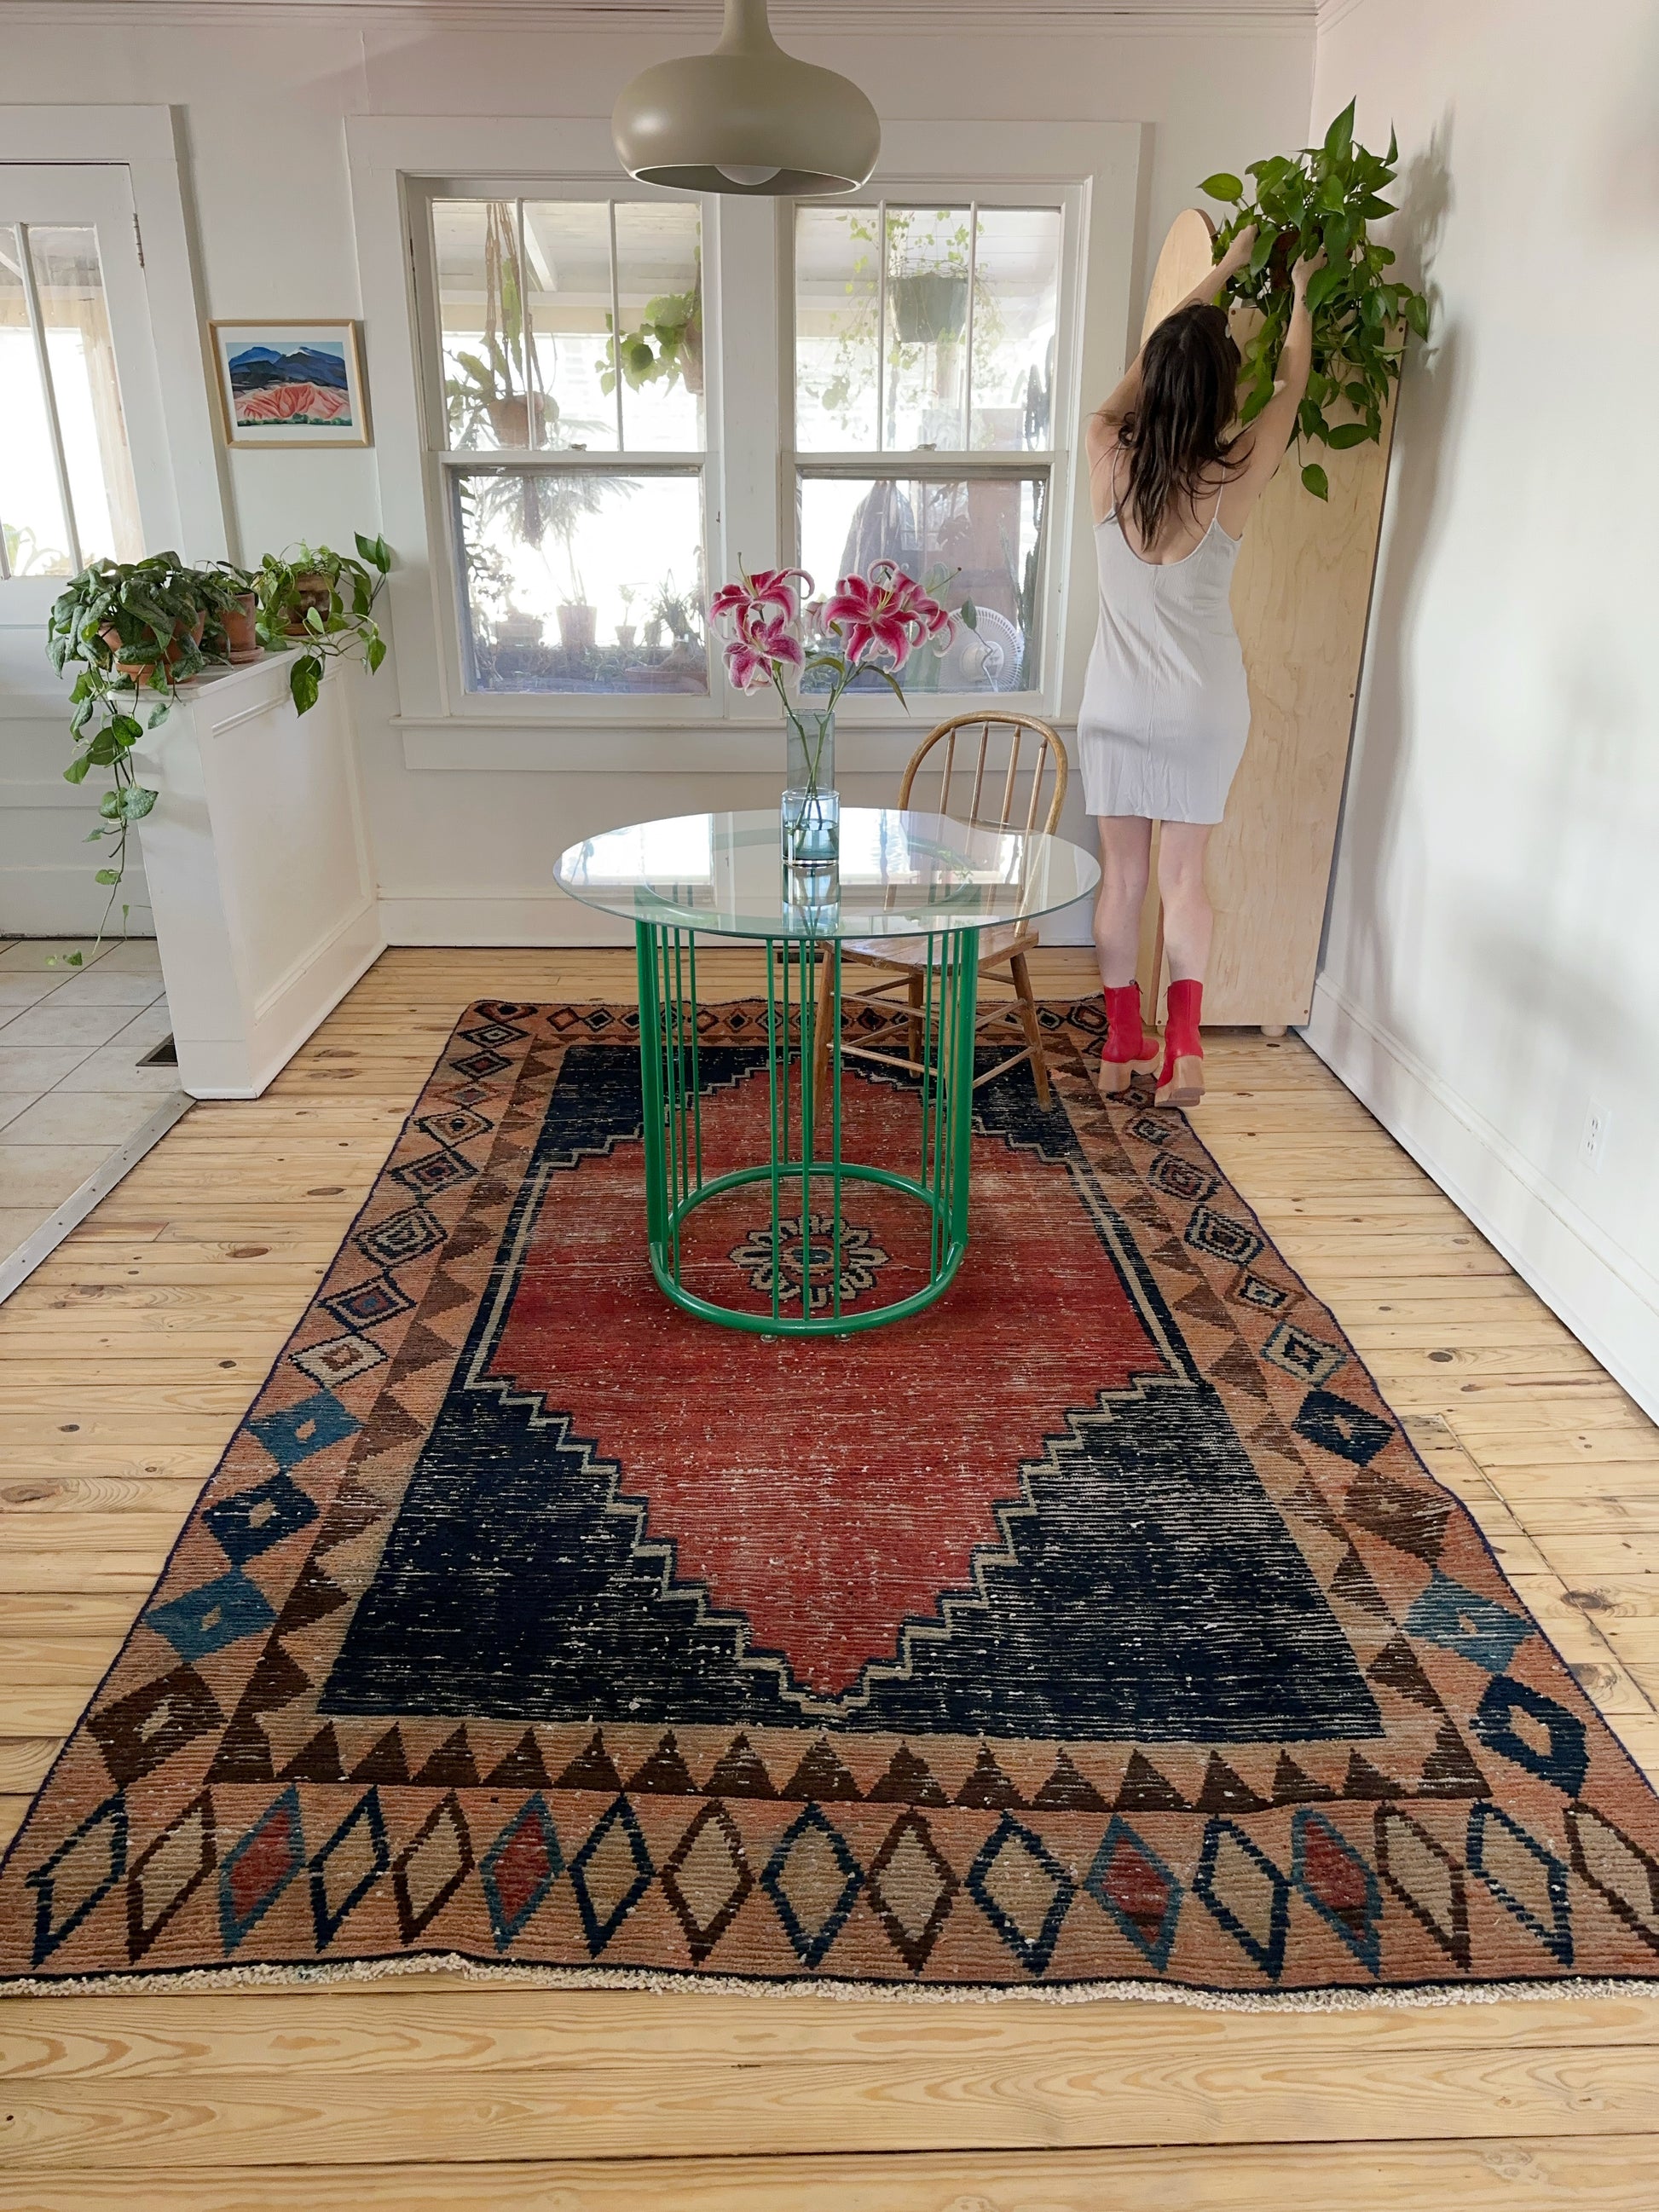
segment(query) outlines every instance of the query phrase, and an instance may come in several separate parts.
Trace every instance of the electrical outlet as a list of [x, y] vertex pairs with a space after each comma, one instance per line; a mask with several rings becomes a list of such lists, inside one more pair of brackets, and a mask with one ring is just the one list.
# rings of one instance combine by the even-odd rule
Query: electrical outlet
[[1579, 1153], [1581, 1162], [1594, 1171], [1599, 1172], [1602, 1166], [1610, 1122], [1609, 1109], [1593, 1101], [1587, 1110], [1580, 1140]]

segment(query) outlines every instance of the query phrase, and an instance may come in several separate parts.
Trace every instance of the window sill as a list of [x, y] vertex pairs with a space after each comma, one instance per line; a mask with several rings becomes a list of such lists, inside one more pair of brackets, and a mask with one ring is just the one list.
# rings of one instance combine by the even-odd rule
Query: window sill
[[[782, 721], [657, 723], [647, 727], [400, 716], [397, 718], [405, 767], [421, 772], [550, 772], [587, 775], [772, 775], [782, 772]], [[836, 738], [837, 773], [890, 774], [902, 763], [936, 722], [975, 708], [977, 702], [940, 700], [911, 716], [839, 723]]]

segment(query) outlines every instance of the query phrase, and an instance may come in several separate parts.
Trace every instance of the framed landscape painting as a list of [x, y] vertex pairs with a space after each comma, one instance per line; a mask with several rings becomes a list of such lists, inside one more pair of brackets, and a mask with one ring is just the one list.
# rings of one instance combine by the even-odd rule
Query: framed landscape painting
[[356, 325], [353, 321], [215, 321], [210, 325], [227, 441], [233, 447], [367, 446], [370, 441]]

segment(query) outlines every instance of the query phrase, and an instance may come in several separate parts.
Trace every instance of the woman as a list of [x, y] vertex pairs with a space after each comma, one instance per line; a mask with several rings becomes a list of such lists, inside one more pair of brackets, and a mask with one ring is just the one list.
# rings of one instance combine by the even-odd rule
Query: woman
[[[1240, 359], [1218, 296], [1251, 255], [1256, 232], [1248, 228], [1199, 285], [1157, 325], [1120, 383], [1086, 426], [1102, 611], [1077, 726], [1086, 807], [1097, 819], [1103, 872], [1094, 924], [1109, 1025], [1101, 1066], [1103, 1089], [1120, 1093], [1135, 1073], [1158, 1069], [1158, 1100], [1185, 1107], [1202, 1097], [1201, 990], [1213, 919], [1203, 883], [1206, 845], [1224, 806], [1249, 731], [1249, 695], [1228, 595], [1244, 520], [1288, 448], [1311, 367], [1311, 329], [1305, 288], [1322, 257], [1297, 262], [1292, 274], [1294, 303], [1273, 398], [1247, 428], [1231, 438]], [[1158, 1037], [1143, 1028], [1135, 970], [1153, 821], [1161, 822], [1158, 877], [1171, 978], [1161, 1065]]]

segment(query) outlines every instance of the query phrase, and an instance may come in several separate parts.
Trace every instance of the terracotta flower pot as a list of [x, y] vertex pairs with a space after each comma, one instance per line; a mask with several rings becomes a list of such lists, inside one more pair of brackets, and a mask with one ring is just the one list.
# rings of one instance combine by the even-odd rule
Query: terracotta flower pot
[[225, 635], [228, 660], [234, 665], [258, 660], [263, 653], [256, 631], [257, 604], [253, 592], [240, 594], [235, 601], [222, 611], [220, 619]]
[[[531, 406], [529, 398], [522, 394], [488, 399], [484, 405], [498, 444], [504, 447], [526, 447], [531, 445]], [[538, 442], [544, 423], [544, 409], [538, 398], [534, 413]]]
[[631, 623], [622, 623], [616, 626], [616, 641], [618, 647], [624, 650], [630, 650], [634, 647], [637, 635], [636, 626]]
[[[154, 662], [134, 662], [118, 659], [116, 664], [118, 672], [128, 680], [145, 678], [155, 665]], [[175, 622], [174, 635], [164, 654], [164, 665], [169, 669], [175, 667], [185, 649], [181, 624]], [[190, 641], [194, 645], [199, 645], [205, 626], [205, 614], [198, 614], [187, 627]], [[118, 630], [112, 626], [100, 632], [104, 641], [118, 654], [122, 642]]]
[[566, 651], [574, 653], [591, 651], [596, 644], [597, 609], [585, 603], [559, 605], [557, 615], [562, 644]]
[[294, 585], [297, 605], [294, 614], [285, 626], [287, 635], [294, 638], [308, 635], [308, 626], [305, 618], [307, 611], [313, 605], [325, 620], [333, 594], [329, 578], [319, 572], [307, 572], [295, 575]]

